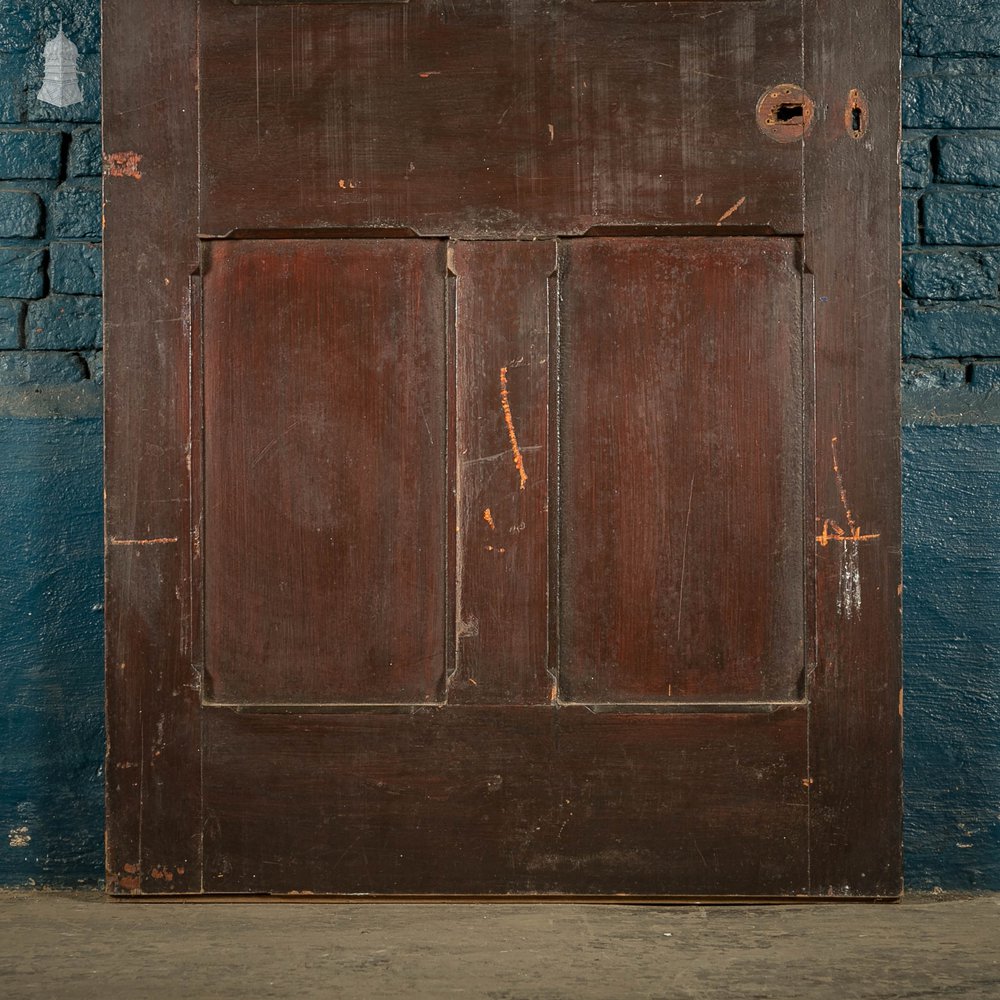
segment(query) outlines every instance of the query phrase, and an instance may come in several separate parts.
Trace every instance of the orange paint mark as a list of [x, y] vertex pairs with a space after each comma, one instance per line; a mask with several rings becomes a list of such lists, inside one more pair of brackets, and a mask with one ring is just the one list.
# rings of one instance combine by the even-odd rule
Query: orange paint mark
[[807, 777], [802, 779], [802, 783], [803, 787], [807, 788], [811, 787], [814, 783], [814, 779], [811, 777]]
[[110, 538], [110, 544], [114, 546], [125, 545], [142, 545], [171, 544], [179, 542], [177, 537], [163, 537], [162, 538], [140, 539], [130, 539]]
[[825, 548], [831, 541], [848, 542], [862, 542], [876, 539], [880, 537], [880, 533], [862, 534], [859, 526], [846, 531], [835, 522], [825, 519], [822, 532], [816, 536], [816, 541]]
[[478, 686], [478, 682], [473, 678], [469, 678], [468, 683], [473, 686]]
[[355, 190], [361, 183], [352, 179], [338, 179], [338, 187], [343, 190]]
[[425, 71], [419, 73], [419, 78], [425, 79], [433, 76], [437, 76], [441, 75], [441, 71]]
[[822, 532], [816, 536], [816, 540], [821, 546], [826, 547], [830, 541], [857, 542], [873, 540], [880, 537], [879, 533], [863, 534], [861, 529], [857, 524], [850, 508], [838, 457], [837, 446], [838, 437], [834, 436], [831, 440], [832, 461], [838, 492], [848, 526], [846, 531], [838, 524], [830, 519], [824, 520]]
[[716, 225], [720, 225], [741, 208], [746, 201], [746, 196], [743, 196], [722, 215], [718, 220]]
[[703, 193], [699, 193], [695, 201], [695, 205], [698, 206], [702, 204], [703, 198], [704, 197]]
[[525, 489], [527, 478], [526, 472], [524, 468], [523, 457], [519, 447], [513, 421], [509, 399], [508, 382], [507, 376], [508, 368], [505, 366], [500, 369], [501, 404], [511, 446], [514, 464], [519, 476], [521, 490]]
[[143, 156], [133, 151], [105, 153], [103, 157], [104, 171], [105, 175], [113, 177], [128, 177], [139, 181], [142, 176], [139, 166]]
[[491, 530], [495, 530], [495, 525], [493, 517], [490, 508], [486, 508], [483, 513], [483, 519], [489, 526]]

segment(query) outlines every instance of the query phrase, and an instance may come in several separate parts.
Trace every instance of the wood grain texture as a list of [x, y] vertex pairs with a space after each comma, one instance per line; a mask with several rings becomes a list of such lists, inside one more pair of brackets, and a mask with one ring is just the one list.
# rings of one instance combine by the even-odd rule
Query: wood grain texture
[[[142, 178], [107, 178], [108, 875], [112, 893], [309, 892], [382, 894], [892, 895], [899, 891], [899, 577], [896, 182], [898, 10], [871, 12], [861, 33], [847, 2], [679, 4], [522, 0], [253, 6], [206, 0], [166, 11], [147, 1], [105, 0], [107, 150], [143, 160]], [[756, 100], [777, 82], [800, 83], [817, 104], [805, 143], [776, 143], [756, 128]], [[849, 134], [844, 103], [864, 93], [868, 132]]]
[[[805, 266], [815, 277], [815, 365], [816, 669], [810, 681], [811, 891], [819, 895], [897, 895], [901, 889], [901, 753], [899, 335], [898, 147], [899, 135], [899, 8], [895, 1], [865, 9], [864, 30], [844, 32], [858, 20], [856, 6], [843, 0], [831, 3], [805, 0], [805, 87], [827, 114], [815, 123], [805, 146]], [[868, 130], [861, 140], [848, 134], [844, 113], [854, 89], [862, 91], [870, 105]]]
[[760, 134], [753, 110], [765, 89], [800, 74], [801, 25], [798, 3], [726, 3], [708, 12], [701, 4], [596, 4], [588, 0], [501, 0], [412, 1], [406, 5], [236, 7], [227, 0], [205, 0], [201, 5], [202, 231], [218, 235], [240, 230], [404, 225], [428, 236], [486, 237], [579, 234], [596, 225], [648, 224], [698, 226], [763, 227], [787, 234], [801, 231], [801, 157], [797, 146], [782, 146]]
[[[750, 715], [595, 714], [584, 708], [533, 708], [452, 707], [405, 714], [292, 715], [211, 710], [205, 720], [206, 889], [224, 892], [310, 892], [373, 894], [582, 894], [793, 895], [804, 890], [806, 875], [805, 711]], [[251, 808], [262, 787], [269, 789], [267, 809]]]
[[794, 700], [801, 696], [804, 639], [802, 542], [802, 401], [800, 287], [794, 240], [627, 239], [566, 241], [560, 283], [560, 696], [571, 701]]
[[211, 246], [205, 280], [205, 667], [208, 698], [227, 703], [427, 702], [441, 697], [445, 671], [446, 384], [445, 245], [440, 241], [405, 240], [219, 241]]
[[[107, 880], [111, 893], [194, 892], [201, 890], [200, 679], [193, 670], [190, 644], [189, 361], [191, 318], [189, 276], [197, 267], [197, 137], [195, 71], [196, 18], [194, 4], [165, 6], [152, 0], [104, 3], [104, 148], [109, 152], [130, 151], [142, 156], [142, 178], [108, 177], [105, 186], [105, 279], [106, 609], [108, 738], [107, 773]], [[152, 111], [136, 113], [138, 103]]]
[[554, 696], [553, 679], [548, 672], [549, 410], [551, 318], [556, 305], [551, 290], [556, 264], [555, 242], [460, 242], [455, 242], [451, 261], [456, 283], [456, 476], [457, 506], [456, 661], [448, 700], [453, 703], [482, 702], [528, 704], [547, 702]]

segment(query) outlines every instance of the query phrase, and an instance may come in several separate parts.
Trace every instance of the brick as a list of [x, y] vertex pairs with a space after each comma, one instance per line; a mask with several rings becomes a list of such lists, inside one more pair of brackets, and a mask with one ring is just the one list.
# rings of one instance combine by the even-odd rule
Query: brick
[[21, 122], [26, 112], [27, 93], [26, 82], [26, 60], [24, 56], [1, 53], [0, 58], [0, 123], [9, 124], [16, 124]]
[[1000, 356], [1000, 305], [979, 303], [933, 306], [922, 308], [910, 305], [904, 310], [902, 328], [903, 352], [905, 356], [936, 357]]
[[972, 389], [980, 391], [995, 391], [1000, 389], [1000, 364], [993, 362], [979, 363], [972, 364], [970, 381]]
[[61, 170], [63, 134], [55, 130], [0, 129], [0, 177], [7, 179], [58, 179]]
[[85, 127], [77, 129], [73, 132], [69, 153], [69, 175], [74, 177], [95, 176], [100, 176], [102, 172], [102, 150], [101, 133], [99, 127]]
[[901, 172], [902, 186], [906, 188], [920, 188], [931, 182], [931, 173], [929, 140], [926, 136], [904, 139], [901, 145]]
[[44, 295], [45, 285], [45, 250], [37, 247], [0, 247], [0, 297], [35, 299]]
[[908, 246], [918, 244], [920, 240], [919, 223], [919, 195], [904, 193], [901, 203], [901, 236], [903, 244]]
[[980, 190], [931, 190], [924, 197], [924, 233], [925, 243], [939, 245], [990, 246], [1000, 245], [1000, 191]]
[[903, 82], [903, 125], [908, 128], [1000, 128], [1000, 70], [982, 73], [942, 75], [912, 78]]
[[903, 17], [903, 41], [905, 50], [919, 55], [952, 54], [1000, 54], [1000, 14], [994, 0], [907, 0]]
[[87, 366], [90, 379], [98, 384], [103, 384], [103, 352], [100, 350], [83, 352], [82, 356]]
[[88, 181], [74, 181], [66, 184], [59, 188], [53, 199], [52, 205], [55, 237], [67, 239], [100, 239], [102, 234], [101, 229], [101, 194], [99, 185]]
[[87, 376], [86, 364], [77, 353], [45, 351], [11, 351], [0, 353], [0, 385], [17, 385], [34, 384], [47, 385], [79, 382], [85, 380]]
[[0, 299], [0, 350], [18, 349], [21, 345], [21, 334], [25, 305], [21, 301], [9, 299]]
[[99, 297], [53, 295], [31, 303], [28, 308], [25, 330], [26, 345], [29, 349], [48, 350], [62, 350], [92, 348], [101, 344], [102, 301]]
[[924, 362], [903, 364], [901, 381], [904, 390], [911, 389], [942, 389], [964, 387], [966, 383], [966, 367], [963, 363], [955, 361], [944, 361], [940, 362]]
[[1000, 187], [1000, 136], [984, 135], [963, 136], [947, 135], [938, 138], [938, 176], [941, 181], [952, 183]]
[[100, 244], [88, 243], [61, 243], [57, 242], [50, 245], [50, 265], [49, 272], [52, 291], [57, 293], [91, 295], [100, 295], [102, 290], [102, 256]]
[[99, 4], [91, 0], [33, 0], [29, 3], [22, 0], [0, 0], [0, 52], [33, 51], [40, 48], [62, 28], [67, 37], [83, 52], [95, 53], [99, 50], [100, 32]]
[[902, 276], [904, 293], [911, 298], [925, 300], [965, 300], [996, 297], [1000, 265], [995, 255], [955, 250], [957, 251], [911, 252], [903, 254]]
[[43, 205], [41, 199], [34, 192], [14, 190], [0, 190], [0, 238], [34, 238], [42, 234], [43, 218]]

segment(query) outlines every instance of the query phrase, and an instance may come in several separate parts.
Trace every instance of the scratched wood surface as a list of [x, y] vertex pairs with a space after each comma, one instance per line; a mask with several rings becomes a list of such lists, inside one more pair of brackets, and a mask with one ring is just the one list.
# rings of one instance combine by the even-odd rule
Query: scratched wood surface
[[437, 700], [445, 679], [446, 435], [446, 246], [438, 240], [214, 241], [208, 253], [204, 290], [204, 613], [206, 697], [222, 703], [416, 702]]
[[[830, 111], [804, 146], [806, 169], [804, 264], [815, 280], [815, 410], [814, 425], [815, 670], [809, 681], [812, 843], [811, 880], [813, 893], [838, 895], [895, 894], [901, 889], [901, 594], [899, 365], [898, 219], [899, 175], [894, 164], [899, 136], [898, 3], [893, 0], [866, 8], [864, 31], [851, 32], [851, 44], [842, 42], [841, 27], [857, 15], [854, 3], [806, 0], [806, 69], [803, 86]], [[861, 135], [851, 131], [852, 91], [861, 91], [868, 105]]]
[[[860, 34], [848, 0], [619, 3], [614, 0], [271, 4], [105, 0], [107, 413], [108, 887], [113, 894], [267, 893], [644, 896], [892, 896], [900, 891], [897, 300], [898, 9], [867, 10]], [[769, 134], [760, 107], [785, 116]]]
[[104, 191], [106, 252], [105, 335], [107, 363], [105, 435], [106, 555], [106, 676], [108, 716], [106, 865], [109, 891], [116, 893], [196, 892], [201, 890], [200, 678], [193, 668], [191, 641], [191, 553], [189, 361], [192, 310], [189, 276], [197, 270], [197, 177], [185, 152], [197, 146], [195, 66], [182, 54], [194, 52], [197, 25], [193, 3], [170, 10], [155, 0], [105, 4], [102, 34], [106, 59], [104, 77], [104, 146], [110, 162], [134, 161], [139, 178], [108, 169]]
[[455, 672], [449, 688], [449, 702], [548, 703], [554, 695], [554, 679], [549, 671], [548, 635], [549, 531], [550, 342], [554, 334], [556, 242], [456, 242], [452, 256], [456, 302], [456, 471], [457, 524]]
[[802, 410], [800, 287], [795, 240], [620, 239], [566, 241], [560, 285], [560, 662], [560, 696], [570, 701], [791, 700], [800, 698], [803, 669]]
[[741, 199], [726, 225], [768, 227], [783, 234], [801, 232], [801, 156], [761, 135], [750, 110], [769, 85], [801, 78], [801, 21], [795, 2], [627, 4], [537, 0], [413, 0], [405, 5], [234, 6], [229, 0], [202, 0], [200, 69], [202, 196], [200, 225], [203, 232], [343, 226], [409, 227], [421, 234], [466, 237], [581, 233], [596, 225], [643, 224], [713, 226]]

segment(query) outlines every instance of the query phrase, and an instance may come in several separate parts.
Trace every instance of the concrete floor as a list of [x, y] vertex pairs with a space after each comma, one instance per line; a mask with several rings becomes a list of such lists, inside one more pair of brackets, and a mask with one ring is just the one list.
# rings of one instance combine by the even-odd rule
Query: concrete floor
[[167, 903], [109, 902], [96, 893], [0, 893], [0, 997], [54, 1000], [200, 998], [483, 998], [487, 1000], [608, 1000], [612, 998], [853, 1000], [857, 998], [1000, 998], [1000, 897], [913, 897], [900, 904], [832, 904], [775, 906], [677, 907], [547, 904], [475, 904]]

